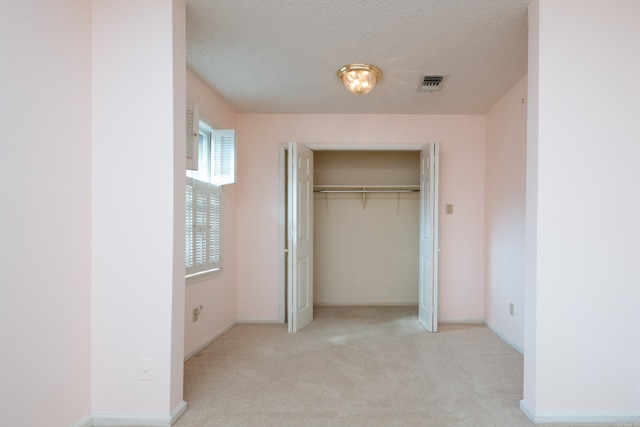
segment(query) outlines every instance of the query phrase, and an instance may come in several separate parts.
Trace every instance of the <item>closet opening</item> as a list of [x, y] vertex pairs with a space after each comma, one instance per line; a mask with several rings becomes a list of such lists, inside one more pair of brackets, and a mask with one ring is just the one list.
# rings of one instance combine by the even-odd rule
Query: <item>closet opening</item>
[[348, 306], [359, 307], [401, 306], [418, 308], [420, 321], [431, 332], [437, 331], [437, 237], [437, 181], [434, 177], [439, 150], [438, 144], [400, 149], [368, 149], [343, 147], [339, 149], [290, 143], [281, 150], [281, 240], [284, 255], [281, 264], [281, 320], [288, 323], [289, 332], [295, 332], [313, 320], [313, 306], [332, 307]]
[[420, 153], [416, 151], [341, 151], [314, 151], [313, 238], [313, 301], [315, 306], [413, 306], [418, 307], [420, 181]]

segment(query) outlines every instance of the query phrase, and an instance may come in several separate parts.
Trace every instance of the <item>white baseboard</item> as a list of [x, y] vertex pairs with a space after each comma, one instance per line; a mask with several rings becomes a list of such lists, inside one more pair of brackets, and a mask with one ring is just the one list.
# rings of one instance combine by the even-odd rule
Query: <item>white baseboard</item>
[[493, 326], [488, 323], [484, 322], [485, 326], [494, 334], [508, 345], [524, 356], [524, 351], [523, 349], [494, 328]]
[[202, 344], [184, 356], [184, 363], [190, 359], [201, 351], [218, 338], [238, 324], [238, 322], [232, 322], [232, 323], [219, 332]]
[[84, 417], [71, 425], [70, 427], [93, 427], [93, 418], [91, 414]]
[[451, 319], [443, 320], [439, 319], [438, 322], [440, 324], [480, 324], [480, 325], [484, 324], [484, 320], [482, 319]]
[[186, 402], [182, 401], [172, 410], [170, 414], [165, 415], [155, 414], [130, 414], [108, 413], [93, 413], [93, 427], [111, 427], [134, 426], [157, 427], [170, 427], [183, 415], [187, 408]]
[[524, 400], [520, 400], [520, 405], [519, 405], [521, 410], [530, 421], [534, 422], [535, 416], [535, 412]]
[[534, 411], [524, 400], [520, 400], [520, 408], [525, 415], [535, 424], [560, 423], [575, 423], [579, 424], [586, 423], [594, 424], [627, 423], [636, 423], [640, 422], [640, 413], [609, 411]]
[[182, 401], [172, 410], [170, 415], [171, 417], [170, 421], [172, 426], [187, 410], [187, 405], [186, 401]]
[[278, 320], [257, 320], [243, 319], [239, 319], [236, 324], [284, 324], [284, 323]]

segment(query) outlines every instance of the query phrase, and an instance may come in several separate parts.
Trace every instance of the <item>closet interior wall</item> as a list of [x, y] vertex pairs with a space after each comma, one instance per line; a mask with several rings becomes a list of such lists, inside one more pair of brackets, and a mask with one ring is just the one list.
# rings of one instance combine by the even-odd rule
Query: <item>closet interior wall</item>
[[418, 304], [419, 198], [419, 177], [420, 155], [419, 151], [327, 151], [319, 150], [314, 152], [314, 304], [318, 306], [352, 306], [363, 305], [386, 306]]

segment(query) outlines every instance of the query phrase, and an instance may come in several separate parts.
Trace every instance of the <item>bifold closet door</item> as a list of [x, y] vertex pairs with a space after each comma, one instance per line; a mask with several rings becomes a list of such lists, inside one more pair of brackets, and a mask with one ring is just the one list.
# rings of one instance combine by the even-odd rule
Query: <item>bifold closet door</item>
[[430, 332], [437, 332], [438, 328], [438, 252], [439, 248], [438, 235], [438, 218], [439, 160], [440, 143], [431, 143], [421, 151], [420, 168], [420, 183], [421, 187], [420, 196], [420, 244], [419, 291], [419, 319], [423, 326]]
[[287, 209], [288, 243], [287, 271], [288, 313], [288, 332], [296, 332], [312, 322], [313, 318], [313, 152], [305, 146], [295, 143], [289, 143], [288, 152], [288, 200]]

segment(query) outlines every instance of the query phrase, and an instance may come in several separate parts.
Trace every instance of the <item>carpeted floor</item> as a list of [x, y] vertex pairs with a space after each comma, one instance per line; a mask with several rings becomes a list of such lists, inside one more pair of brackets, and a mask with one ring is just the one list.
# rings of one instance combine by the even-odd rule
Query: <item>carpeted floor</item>
[[481, 325], [441, 324], [438, 334], [428, 334], [417, 321], [417, 309], [404, 307], [384, 307], [330, 308], [316, 308], [313, 323], [296, 334], [287, 334], [286, 325], [246, 324], [236, 326], [185, 364], [185, 398], [189, 408], [175, 427], [246, 426], [498, 426], [512, 427], [532, 425], [518, 408], [522, 394], [523, 357]]

